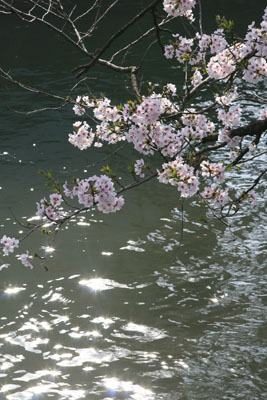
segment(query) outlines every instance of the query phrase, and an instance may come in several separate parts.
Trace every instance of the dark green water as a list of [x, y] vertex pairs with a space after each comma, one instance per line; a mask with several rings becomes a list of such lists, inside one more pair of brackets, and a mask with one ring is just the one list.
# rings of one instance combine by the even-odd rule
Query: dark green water
[[[38, 267], [31, 271], [24, 268], [15, 259], [9, 268], [0, 272], [0, 398], [11, 400], [45, 399], [134, 400], [213, 400], [218, 399], [263, 400], [267, 398], [267, 318], [266, 214], [263, 190], [258, 208], [249, 217], [245, 209], [235, 218], [231, 230], [216, 222], [204, 226], [197, 221], [203, 210], [186, 202], [184, 235], [181, 243], [181, 202], [173, 189], [153, 182], [125, 195], [127, 205], [116, 215], [101, 215], [94, 212], [86, 218], [80, 217], [60, 233], [54, 243], [38, 235], [32, 235], [25, 247], [40, 251], [51, 250], [47, 272]], [[0, 96], [1, 107], [0, 150], [1, 185], [0, 196], [0, 235], [20, 236], [22, 230], [9, 213], [9, 206], [18, 218], [25, 219], [34, 216], [35, 204], [46, 190], [37, 170], [51, 168], [62, 181], [76, 175], [86, 175], [86, 165], [106, 157], [112, 148], [81, 152], [68, 144], [67, 138], [75, 118], [70, 108], [28, 116], [13, 113], [9, 107], [26, 110], [53, 105], [44, 98], [27, 93], [1, 81]], [[4, 57], [3, 64], [18, 78], [47, 90], [64, 93], [75, 80], [69, 72], [77, 63], [77, 53], [62, 42], [51, 41], [52, 34], [39, 28], [32, 31], [15, 22], [9, 23], [1, 18], [1, 53]], [[103, 92], [116, 103], [129, 96], [127, 88], [119, 94], [118, 88], [127, 83], [126, 78], [102, 69], [95, 69], [90, 76], [90, 89], [96, 93]], [[265, 4], [261, 1], [243, 7], [245, 1], [224, 1], [224, 14], [238, 17], [238, 26], [240, 30], [253, 19], [258, 19]], [[144, 68], [144, 80], [176, 82], [175, 69], [166, 70], [157, 52], [153, 51]], [[133, 152], [129, 149], [126, 153], [117, 155], [112, 159], [115, 166], [125, 168]], [[205, 18], [209, 21], [215, 3], [207, 0]], [[126, 12], [122, 5], [117, 23]], [[238, 176], [233, 176], [233, 184], [240, 184]], [[257, 164], [251, 174], [257, 175]]]

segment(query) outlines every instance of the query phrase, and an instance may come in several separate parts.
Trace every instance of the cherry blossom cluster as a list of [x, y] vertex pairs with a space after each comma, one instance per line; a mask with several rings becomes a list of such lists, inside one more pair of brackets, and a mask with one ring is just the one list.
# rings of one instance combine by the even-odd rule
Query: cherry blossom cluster
[[119, 125], [114, 122], [124, 121], [123, 113], [116, 108], [118, 107], [110, 105], [110, 100], [106, 98], [97, 100], [98, 99], [89, 100], [88, 96], [78, 96], [76, 100], [76, 104], [73, 108], [76, 115], [81, 115], [81, 108], [84, 114], [86, 108], [92, 108], [94, 115], [100, 122], [96, 127], [95, 133], [85, 121], [84, 122], [78, 121], [73, 124], [73, 133], [69, 135], [69, 142], [81, 150], [85, 150], [93, 145], [96, 147], [102, 147], [104, 141], [113, 144], [121, 140], [125, 140], [125, 135], [121, 133], [121, 129]]
[[76, 104], [74, 105], [73, 110], [76, 115], [81, 116], [85, 114], [87, 108], [93, 107], [95, 105], [94, 100], [91, 101], [88, 96], [77, 96], [76, 100]]
[[8, 237], [5, 235], [1, 238], [0, 242], [3, 246], [2, 250], [3, 250], [4, 255], [8, 255], [9, 253], [13, 253], [15, 248], [18, 248], [19, 246], [19, 240], [18, 240], [14, 238]]
[[[9, 254], [14, 252], [14, 249], [19, 247], [19, 240], [14, 238], [9, 237], [5, 235], [1, 238], [0, 242], [3, 246], [2, 249], [4, 256], [8, 256]], [[31, 257], [28, 251], [24, 254], [18, 255], [18, 257], [21, 261], [24, 266], [32, 268], [33, 267], [29, 260]], [[0, 271], [5, 268], [7, 268], [11, 265], [6, 263], [0, 266]]]
[[223, 51], [228, 45], [227, 40], [226, 42], [224, 31], [221, 29], [217, 29], [215, 32], [210, 35], [210, 39], [209, 43], [210, 53], [213, 54], [217, 54]]
[[[187, 62], [192, 65], [197, 65], [206, 58], [207, 53], [211, 55], [214, 54], [207, 63], [207, 73], [210, 78], [217, 80], [222, 80], [226, 79], [234, 72], [241, 61], [247, 59], [247, 63], [243, 65], [243, 74], [242, 78], [246, 81], [253, 83], [257, 83], [267, 77], [267, 65], [266, 61], [267, 51], [267, 7], [266, 9], [260, 27], [256, 29], [254, 21], [249, 27], [244, 42], [237, 42], [231, 46], [227, 41], [223, 29], [218, 29], [210, 35], [197, 33], [194, 38], [185, 38], [178, 34], [174, 34], [175, 41], [171, 44], [165, 46], [165, 57], [168, 59], [175, 57], [181, 63]], [[171, 15], [180, 15], [178, 10], [182, 2], [177, 1], [167, 1], [164, 7], [166, 12]], [[197, 69], [194, 73], [191, 80], [194, 87], [203, 79], [200, 71]]]
[[[246, 81], [253, 83], [257, 83], [267, 77], [267, 65], [266, 61], [267, 51], [267, 33], [266, 29], [267, 23], [267, 8], [266, 8], [260, 28], [256, 28], [254, 22], [249, 27], [243, 43], [235, 43], [234, 45], [230, 46], [225, 39], [221, 30], [216, 30], [216, 36], [211, 35], [210, 52], [217, 54], [209, 60], [207, 67], [208, 76], [215, 79], [224, 79], [234, 72], [238, 63], [248, 57], [247, 65], [244, 65], [242, 78]], [[207, 38], [205, 38], [205, 46], [207, 46]], [[203, 36], [201, 40], [203, 41]]]
[[242, 44], [238, 43], [228, 48], [225, 49], [216, 55], [211, 57], [207, 65], [207, 72], [209, 77], [216, 80], [223, 80], [229, 77], [235, 70], [237, 63], [241, 61], [243, 57], [249, 53], [243, 54], [242, 49], [244, 50], [245, 46]]
[[205, 200], [209, 202], [210, 205], [216, 208], [221, 208], [228, 204], [231, 199], [230, 198], [228, 193], [228, 189], [222, 190], [220, 190], [216, 184], [213, 184], [209, 187], [205, 187], [204, 191], [201, 193], [201, 197]]
[[188, 61], [190, 65], [195, 65], [199, 63], [203, 58], [208, 50], [210, 54], [219, 54], [224, 50], [229, 47], [224, 33], [222, 29], [217, 29], [213, 34], [209, 35], [203, 34], [202, 36], [198, 33], [196, 33], [195, 38], [185, 38], [178, 34], [171, 35], [176, 39], [173, 43], [165, 46], [165, 57], [168, 59], [175, 57], [180, 63], [184, 63]]
[[181, 192], [181, 197], [190, 197], [197, 193], [199, 186], [199, 181], [197, 176], [197, 172], [194, 172], [194, 168], [190, 166], [186, 163], [184, 161], [181, 157], [178, 157], [173, 161], [162, 165], [162, 170], [158, 172], [158, 178], [159, 182], [166, 184], [170, 184], [178, 188], [176, 189]]
[[178, 34], [174, 34], [173, 37], [177, 39], [175, 41], [173, 44], [167, 45], [165, 47], [165, 52], [164, 54], [167, 59], [170, 59], [174, 57], [181, 63], [184, 63], [188, 59], [190, 64], [195, 64], [200, 61], [201, 57], [202, 56], [198, 56], [198, 59], [192, 58], [192, 48], [194, 43], [193, 39], [189, 39], [185, 38]]
[[226, 178], [225, 173], [225, 168], [222, 162], [216, 163], [212, 163], [208, 160], [204, 160], [200, 165], [202, 177], [215, 178], [217, 184], [212, 182], [211, 186], [207, 186], [204, 190], [200, 195], [205, 201], [209, 203], [209, 205], [215, 208], [221, 208], [228, 204], [231, 199], [228, 194], [228, 189], [223, 190], [218, 187], [218, 185], [224, 182]]
[[[228, 111], [226, 111], [226, 107], [219, 109], [217, 114], [218, 120], [220, 120], [224, 126], [219, 130], [218, 141], [222, 143], [227, 143], [227, 146], [233, 149], [238, 145], [240, 141], [240, 137], [236, 136], [232, 137], [229, 136], [230, 129], [239, 125], [240, 121], [241, 113], [242, 111], [239, 105], [229, 107]], [[218, 102], [223, 101], [227, 103], [231, 103], [235, 99], [235, 95], [233, 91], [233, 93], [227, 96], [223, 96], [219, 99], [216, 99]]]
[[[77, 179], [71, 190], [66, 183], [63, 185], [65, 198], [77, 198], [79, 204], [87, 208], [95, 206], [103, 213], [109, 213], [119, 211], [124, 204], [124, 198], [121, 196], [117, 196], [113, 181], [106, 175], [98, 176], [93, 176], [87, 179], [79, 180]], [[62, 195], [58, 193], [51, 193], [48, 200], [45, 198], [41, 199], [37, 204], [37, 210], [36, 215], [42, 218], [47, 219], [53, 222], [62, 222], [67, 214], [63, 212], [61, 207], [64, 200]], [[19, 247], [19, 240], [5, 235], [1, 238], [0, 242], [4, 256], [6, 256], [14, 252], [14, 249]], [[18, 258], [25, 267], [34, 268], [31, 261], [32, 257], [27, 249], [26, 253], [17, 256]], [[9, 264], [1, 264], [0, 270], [9, 266]]]
[[102, 99], [97, 102], [97, 107], [94, 108], [94, 114], [97, 119], [103, 121], [107, 122], [112, 121], [110, 122], [115, 122], [121, 119], [121, 114], [120, 116], [119, 111], [116, 106], [111, 107], [110, 104], [110, 100], [106, 98]]
[[69, 134], [69, 142], [73, 145], [77, 147], [81, 150], [88, 149], [86, 148], [91, 147], [91, 146], [94, 140], [95, 135], [92, 131], [89, 126], [86, 122], [84, 122], [78, 121], [73, 124], [74, 130], [73, 134]]
[[182, 116], [182, 121], [185, 126], [181, 131], [182, 136], [191, 140], [201, 140], [209, 134], [214, 133], [215, 126], [213, 122], [207, 119], [205, 115], [197, 112], [194, 108], [187, 110], [189, 111]]
[[[91, 146], [94, 141], [94, 146], [100, 147], [105, 141], [109, 144], [114, 144], [122, 140], [126, 140], [131, 143], [133, 143], [136, 150], [144, 154], [152, 154], [156, 148], [162, 148], [168, 146], [170, 143], [175, 141], [171, 125], [165, 125], [159, 122], [160, 116], [168, 113], [172, 113], [176, 111], [174, 104], [170, 101], [167, 95], [175, 96], [176, 88], [175, 84], [168, 84], [165, 91], [166, 95], [153, 93], [149, 96], [144, 96], [138, 105], [132, 102], [126, 103], [120, 110], [115, 106], [110, 106], [110, 100], [106, 98], [92, 102], [87, 101], [93, 109], [94, 116], [101, 121], [96, 127], [96, 131], [94, 134], [86, 122], [77, 121], [74, 125], [75, 132], [69, 135], [69, 141], [75, 146], [82, 150]], [[171, 146], [169, 155], [172, 156], [178, 149]], [[84, 97], [77, 98], [85, 104]]]
[[238, 125], [240, 121], [241, 112], [242, 112], [241, 108], [239, 105], [235, 105], [230, 107], [228, 112], [227, 113], [224, 109], [220, 109], [218, 113], [218, 119], [221, 120], [224, 126], [232, 128]]
[[95, 175], [86, 179], [78, 180], [71, 190], [66, 182], [64, 185], [64, 195], [72, 199], [76, 197], [80, 205], [81, 205], [87, 208], [97, 205], [98, 210], [104, 213], [108, 213], [115, 212], [121, 209], [124, 204], [124, 198], [121, 196], [118, 197], [115, 189], [114, 184], [110, 177], [106, 175], [97, 176]]
[[[96, 205], [98, 209], [104, 213], [109, 213], [119, 211], [125, 202], [122, 196], [117, 197], [113, 181], [106, 175], [102, 175], [99, 177], [95, 175], [86, 179], [77, 179], [71, 190], [67, 182], [63, 186], [64, 196], [71, 199], [76, 198], [81, 206], [88, 208]], [[37, 210], [36, 215], [42, 218], [46, 218], [52, 221], [58, 221], [64, 218], [65, 216], [64, 212], [59, 208], [64, 200], [61, 194], [54, 193], [50, 195], [49, 202], [45, 198], [41, 199], [39, 203], [37, 203]]]
[[[146, 154], [153, 154], [155, 149], [162, 149], [168, 147], [170, 144], [175, 142], [175, 134], [172, 125], [160, 122], [160, 117], [165, 114], [171, 113], [176, 111], [175, 107], [169, 99], [160, 94], [153, 93], [150, 97], [143, 97], [143, 101], [135, 108], [129, 109], [126, 121], [130, 128], [126, 134], [126, 139], [129, 143], [133, 143], [136, 150], [141, 153]], [[173, 95], [176, 91], [175, 85], [170, 84], [166, 86]], [[175, 151], [174, 149], [170, 149], [171, 155], [173, 155]]]
[[261, 57], [266, 58], [267, 56], [267, 6], [266, 8], [263, 17], [263, 19], [261, 23], [259, 28], [255, 27], [255, 22], [248, 26], [248, 31], [245, 37], [245, 39], [246, 45], [250, 47], [250, 51], [255, 50], [257, 51], [257, 55]]
[[39, 203], [37, 201], [36, 206], [37, 204], [37, 210], [36, 215], [42, 218], [45, 217], [49, 219], [50, 220], [55, 221], [61, 219], [63, 216], [63, 212], [57, 209], [62, 204], [63, 200], [62, 195], [60, 194], [54, 193], [50, 195], [49, 201], [48, 202], [46, 198], [41, 199]]
[[209, 163], [211, 162], [205, 160], [200, 164], [201, 170], [202, 175], [204, 176], [211, 177], [215, 177], [218, 183], [221, 183], [225, 181], [225, 169], [223, 165], [223, 163]]
[[238, 95], [237, 91], [237, 87], [235, 86], [233, 89], [233, 91], [229, 91], [225, 93], [221, 96], [216, 96], [215, 99], [217, 103], [221, 106], [228, 106], [234, 102], [237, 99]]
[[69, 136], [69, 141], [82, 150], [92, 145], [95, 136], [97, 139], [96, 145], [105, 141], [111, 144], [116, 143], [121, 140], [125, 140], [133, 144], [137, 151], [145, 155], [153, 155], [155, 150], [160, 150], [164, 156], [173, 157], [182, 151], [185, 140], [200, 140], [214, 131], [214, 123], [208, 120], [204, 114], [197, 113], [195, 109], [186, 111], [182, 118], [184, 126], [178, 130], [170, 123], [166, 124], [161, 121], [162, 116], [176, 112], [177, 108], [164, 93], [168, 93], [175, 96], [177, 90], [175, 85], [171, 84], [167, 84], [165, 91], [163, 89], [163, 94], [157, 94], [153, 92], [150, 96], [144, 96], [139, 104], [129, 102], [119, 109], [110, 105], [110, 100], [106, 99], [90, 102], [90, 107], [93, 107], [93, 113], [101, 122], [97, 125], [95, 134], [92, 133], [87, 123], [78, 121], [74, 125], [77, 132]]
[[240, 141], [240, 137], [238, 136], [230, 137], [229, 135], [230, 131], [228, 128], [224, 127], [225, 128], [219, 129], [218, 140], [218, 142], [222, 143], [226, 143], [227, 145], [230, 149], [234, 149], [239, 143]]
[[178, 137], [178, 134], [176, 133], [171, 125], [166, 125], [158, 122], [152, 126], [146, 127], [145, 126], [141, 127], [134, 125], [132, 125], [127, 134], [127, 141], [133, 143], [136, 150], [141, 153], [145, 155], [153, 155], [155, 149], [160, 149], [163, 155], [173, 156], [181, 150], [182, 143]]
[[106, 98], [100, 99], [94, 99], [90, 100], [88, 96], [78, 96], [76, 99], [76, 103], [73, 109], [75, 114], [79, 116], [84, 115], [87, 109], [92, 108], [94, 115], [101, 123], [95, 127], [97, 131], [93, 132], [89, 125], [85, 122], [78, 121], [73, 124], [73, 133], [69, 135], [69, 142], [81, 150], [84, 150], [92, 146], [93, 143], [95, 147], [102, 147], [103, 141], [107, 141], [109, 143], [116, 143], [120, 140], [124, 140], [126, 138], [122, 133], [120, 136], [120, 128], [114, 124], [117, 121], [123, 121], [123, 116], [121, 111], [120, 113], [116, 106], [110, 106], [110, 100]]
[[167, 13], [168, 15], [173, 16], [175, 17], [180, 16], [184, 17], [191, 21], [193, 21], [193, 17], [192, 8], [195, 6], [196, 2], [195, 0], [164, 0], [163, 3], [164, 9]]
[[134, 122], [138, 126], [150, 125], [156, 122], [161, 114], [167, 111], [168, 107], [171, 107], [171, 103], [165, 98], [160, 95], [153, 94], [148, 97], [144, 97], [143, 100], [137, 107], [131, 115], [129, 115], [128, 121]]
[[262, 57], [258, 58], [259, 57], [253, 57], [248, 61], [248, 65], [243, 74], [243, 79], [254, 84], [261, 81], [265, 78], [267, 78], [267, 64], [266, 60]]

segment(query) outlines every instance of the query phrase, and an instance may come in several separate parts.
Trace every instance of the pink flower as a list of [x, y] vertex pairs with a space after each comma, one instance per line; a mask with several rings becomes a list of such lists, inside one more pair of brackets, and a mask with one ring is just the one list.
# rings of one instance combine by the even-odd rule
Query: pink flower
[[5, 235], [1, 238], [0, 243], [3, 244], [3, 249], [4, 255], [8, 255], [9, 253], [13, 253], [14, 251], [14, 249], [19, 247], [19, 240], [18, 240], [14, 238], [8, 237]]
[[28, 250], [27, 249], [26, 253], [20, 255], [19, 258], [22, 263], [25, 267], [28, 267], [32, 269], [33, 267], [33, 266], [29, 260], [29, 259], [33, 258], [30, 255]]
[[191, 21], [193, 21], [193, 18], [192, 9], [195, 5], [195, 0], [164, 0], [163, 3], [164, 9], [168, 15], [176, 17], [177, 16], [182, 16], [190, 20]]
[[251, 191], [250, 193], [251, 203], [250, 202], [251, 207], [254, 207], [257, 203], [257, 199], [255, 191]]
[[143, 172], [144, 162], [144, 160], [142, 159], [138, 160], [137, 159], [134, 165], [135, 173], [136, 175], [141, 177], [142, 179], [145, 176]]
[[56, 207], [60, 205], [63, 201], [62, 195], [60, 194], [59, 194], [54, 193], [50, 195], [50, 202], [53, 207]]

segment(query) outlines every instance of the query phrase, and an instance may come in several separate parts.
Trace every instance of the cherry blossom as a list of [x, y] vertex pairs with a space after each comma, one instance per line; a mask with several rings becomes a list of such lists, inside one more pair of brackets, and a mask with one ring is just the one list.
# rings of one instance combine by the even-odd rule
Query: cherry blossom
[[172, 96], [175, 96], [177, 91], [177, 89], [175, 85], [170, 83], [169, 82], [166, 87], [169, 92], [170, 92]]
[[251, 191], [249, 195], [251, 199], [251, 204], [250, 202], [251, 207], [254, 207], [257, 203], [257, 197], [255, 191]]
[[84, 107], [80, 105], [81, 101], [81, 96], [78, 96], [76, 99], [76, 103], [73, 108], [74, 113], [79, 116], [81, 116], [85, 113], [85, 109]]
[[69, 134], [69, 142], [80, 149], [80, 150], [84, 150], [91, 146], [93, 142], [95, 135], [89, 127], [89, 125], [85, 122], [81, 123], [77, 122], [73, 125], [77, 132], [74, 131], [73, 134]]
[[15, 248], [18, 248], [19, 246], [19, 240], [14, 238], [9, 237], [5, 235], [1, 238], [0, 242], [3, 246], [3, 251], [4, 255], [8, 255], [9, 253], [13, 253]]
[[242, 113], [241, 107], [238, 105], [234, 106], [232, 106], [230, 107], [228, 112], [224, 112], [226, 111], [224, 109], [220, 109], [218, 113], [218, 119], [221, 120], [224, 125], [228, 127], [234, 127], [238, 125], [240, 121], [241, 111]]
[[50, 202], [53, 207], [56, 207], [60, 205], [63, 201], [62, 195], [60, 194], [54, 193], [50, 195]]
[[200, 71], [198, 69], [196, 70], [195, 71], [191, 79], [192, 83], [193, 86], [197, 86], [198, 84], [202, 82], [203, 78], [203, 77]]
[[196, 1], [194, 0], [164, 0], [163, 3], [164, 9], [167, 13], [168, 14], [175, 17], [179, 16], [183, 16], [193, 22], [193, 18], [192, 9], [195, 5]]
[[217, 182], [220, 183], [224, 182], [225, 178], [225, 169], [222, 163], [211, 163], [208, 161], [203, 161], [200, 165], [202, 171], [201, 172], [203, 176], [208, 176], [208, 177], [212, 176], [216, 178]]
[[62, 211], [57, 210], [57, 207], [61, 204], [63, 200], [61, 195], [55, 194], [51, 194], [50, 197], [50, 202], [47, 201], [46, 198], [41, 199], [40, 202], [36, 202], [37, 208], [36, 215], [42, 218], [47, 218], [50, 220], [55, 221], [60, 219], [63, 215]]
[[210, 52], [216, 54], [224, 50], [228, 45], [227, 41], [226, 41], [224, 33], [222, 29], [218, 29], [211, 35]]
[[158, 178], [159, 182], [166, 184], [168, 183], [172, 185], [177, 187], [177, 188], [181, 193], [181, 197], [190, 197], [197, 193], [199, 185], [199, 181], [197, 175], [194, 171], [193, 167], [188, 165], [178, 156], [175, 161], [163, 164], [162, 167], [162, 171], [158, 171]]
[[23, 265], [26, 267], [29, 267], [31, 270], [33, 267], [33, 266], [29, 260], [29, 259], [33, 258], [30, 255], [28, 250], [27, 249], [26, 253], [24, 253], [18, 256], [18, 257]]
[[230, 200], [230, 198], [228, 194], [228, 189], [223, 190], [219, 190], [216, 184], [212, 184], [210, 187], [206, 187], [204, 191], [201, 193], [201, 197], [209, 202], [213, 207], [220, 208], [224, 207]]
[[220, 96], [216, 96], [216, 98], [215, 99], [218, 104], [222, 106], [228, 106], [234, 102], [237, 98], [238, 94], [237, 92], [237, 88], [236, 85], [233, 89], [233, 91], [229, 91], [224, 94], [225, 95]]
[[138, 160], [137, 159], [134, 165], [135, 174], [141, 177], [142, 179], [145, 175], [143, 171], [144, 164], [144, 160], [142, 159]]

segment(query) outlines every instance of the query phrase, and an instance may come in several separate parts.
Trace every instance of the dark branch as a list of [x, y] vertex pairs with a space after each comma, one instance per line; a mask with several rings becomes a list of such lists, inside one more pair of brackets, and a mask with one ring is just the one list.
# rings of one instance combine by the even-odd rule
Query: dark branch
[[[267, 130], [267, 118], [263, 120], [258, 120], [253, 122], [248, 125], [234, 129], [229, 131], [229, 137], [232, 138], [235, 136], [243, 137], [248, 136], [255, 136], [264, 132]], [[208, 136], [204, 138], [203, 137], [202, 143], [213, 142], [217, 141], [218, 139], [218, 134], [212, 134]]]
[[106, 43], [102, 49], [100, 50], [96, 56], [94, 56], [91, 62], [87, 64], [79, 66], [73, 69], [73, 72], [79, 71], [77, 75], [78, 76], [79, 76], [88, 71], [90, 67], [92, 67], [99, 59], [104, 52], [109, 48], [113, 41], [119, 37], [120, 36], [133, 25], [140, 19], [149, 11], [155, 7], [161, 0], [154, 0], [150, 5], [145, 8], [133, 18], [118, 31], [114, 34], [111, 37]]

